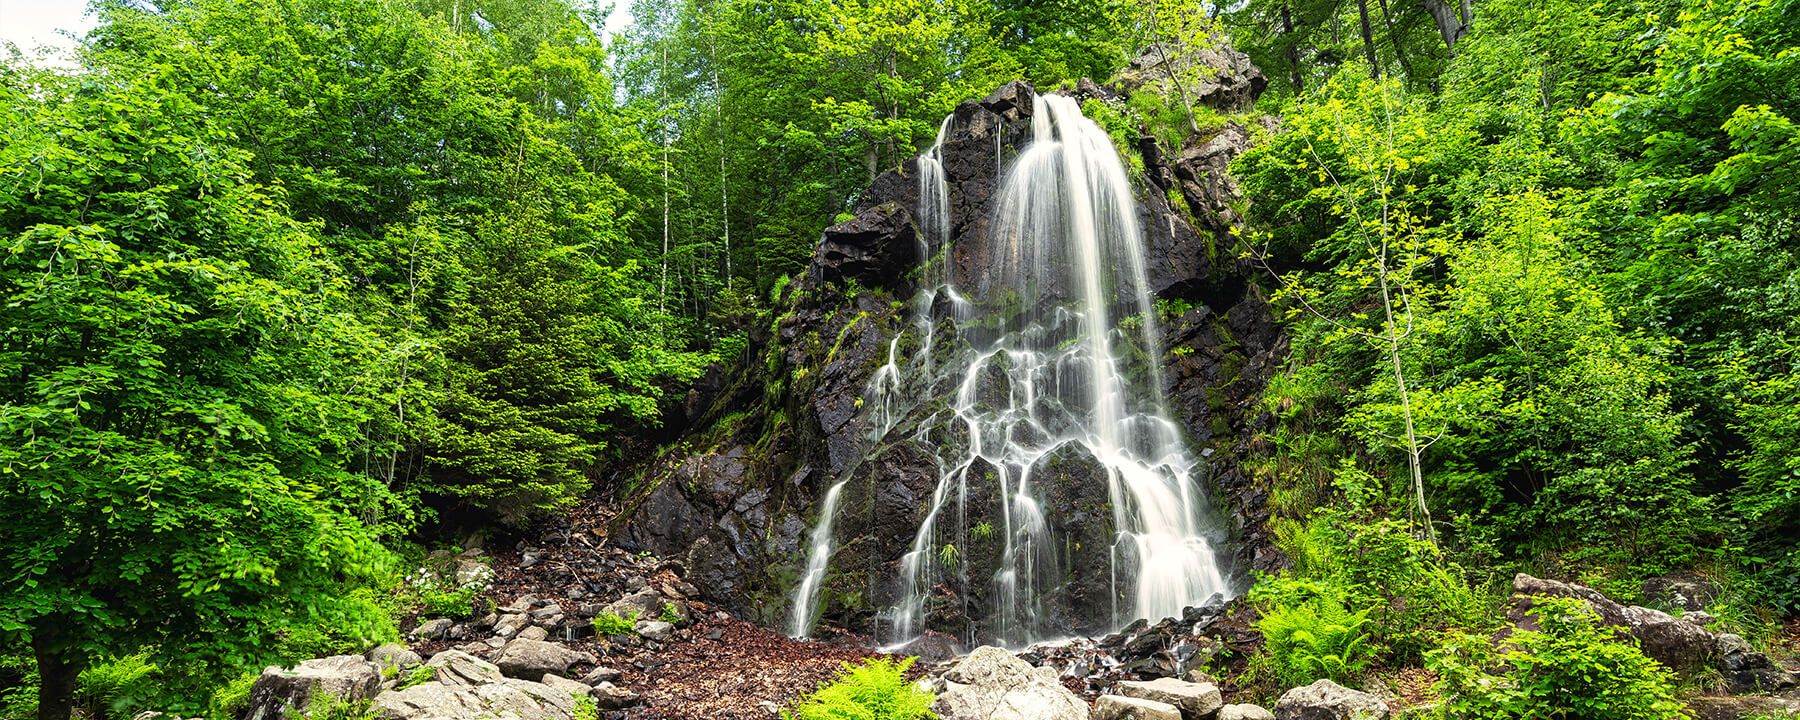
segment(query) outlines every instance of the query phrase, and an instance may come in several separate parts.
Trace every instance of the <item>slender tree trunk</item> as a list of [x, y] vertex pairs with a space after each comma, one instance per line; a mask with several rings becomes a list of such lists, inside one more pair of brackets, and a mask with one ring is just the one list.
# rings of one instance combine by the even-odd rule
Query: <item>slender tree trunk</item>
[[1422, 451], [1417, 438], [1411, 405], [1399, 352], [1402, 336], [1395, 321], [1388, 277], [1387, 243], [1384, 238], [1380, 251], [1377, 269], [1386, 323], [1386, 341], [1389, 358], [1400, 401], [1404, 422], [1405, 442], [1412, 492], [1419, 525], [1424, 529], [1426, 538], [1435, 546], [1437, 541], [1423, 490], [1421, 459]]
[[721, 223], [724, 247], [725, 287], [728, 291], [732, 285], [730, 212], [727, 179], [726, 145], [724, 115], [724, 95], [719, 70], [716, 35], [709, 34], [709, 49], [712, 56], [719, 157], [719, 175], [721, 206]]
[[1380, 74], [1373, 38], [1372, 28], [1369, 16], [1367, 0], [1358, 0], [1358, 6], [1360, 21], [1360, 29], [1367, 57], [1370, 64], [1371, 77], [1378, 79]]
[[1296, 93], [1304, 91], [1304, 77], [1299, 62], [1299, 38], [1295, 35], [1295, 30], [1291, 17], [1291, 3], [1284, 2], [1281, 6], [1281, 11], [1280, 15], [1283, 27], [1283, 33], [1288, 39], [1284, 54], [1289, 64], [1292, 82]]
[[[660, 124], [663, 137], [662, 178], [663, 182], [662, 233], [662, 256], [660, 289], [658, 301], [659, 311], [663, 310], [668, 293], [668, 260], [670, 249], [670, 135], [668, 127], [668, 120], [665, 114]], [[662, 71], [659, 80], [662, 92], [662, 108], [664, 113], [668, 113], [668, 104], [667, 49], [666, 42], [661, 49]]]
[[47, 640], [34, 636], [34, 653], [40, 678], [38, 701], [37, 720], [69, 720], [72, 713], [76, 684], [84, 663], [80, 658], [49, 649]]
[[1177, 90], [1182, 101], [1182, 105], [1190, 125], [1190, 131], [1196, 135], [1200, 132], [1193, 111], [1193, 103], [1170, 62], [1166, 52], [1167, 41], [1163, 37], [1160, 25], [1161, 17], [1156, 13], [1156, 8], [1153, 4], [1150, 9], [1152, 16], [1152, 40], [1158, 49], [1161, 64], [1170, 80]]

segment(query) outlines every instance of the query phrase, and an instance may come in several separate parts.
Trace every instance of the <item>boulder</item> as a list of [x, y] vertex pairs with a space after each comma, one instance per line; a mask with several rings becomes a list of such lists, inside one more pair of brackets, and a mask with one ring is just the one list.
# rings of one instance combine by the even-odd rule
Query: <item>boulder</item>
[[419, 654], [397, 643], [387, 643], [367, 651], [364, 656], [366, 660], [375, 663], [378, 667], [385, 668], [391, 666], [404, 670], [421, 664], [423, 660]]
[[1097, 699], [1091, 716], [1092, 720], [1183, 720], [1183, 714], [1174, 706], [1166, 703], [1132, 697], [1115, 695], [1102, 695]]
[[1715, 648], [1726, 689], [1737, 694], [1764, 692], [1777, 692], [1800, 686], [1800, 674], [1788, 671], [1778, 665], [1764, 653], [1756, 652], [1750, 644], [1741, 637], [1733, 634], [1717, 635]]
[[1185, 720], [1200, 720], [1212, 716], [1223, 704], [1221, 693], [1215, 685], [1189, 682], [1171, 678], [1161, 678], [1149, 681], [1128, 681], [1119, 683], [1117, 691], [1119, 695], [1163, 703], [1177, 707]]
[[437, 683], [427, 683], [400, 690], [390, 690], [375, 697], [371, 711], [384, 720], [462, 720], [481, 716], [486, 709], [482, 700], [469, 690]]
[[428, 640], [443, 639], [453, 624], [452, 620], [440, 618], [428, 621], [415, 628], [412, 633], [412, 637]]
[[590, 671], [579, 680], [581, 682], [590, 686], [597, 686], [602, 683], [617, 680], [621, 675], [619, 671], [609, 667], [597, 666]]
[[[1232, 48], [1230, 42], [1222, 38], [1207, 47], [1186, 47], [1174, 44], [1150, 44], [1119, 76], [1117, 86], [1129, 93], [1150, 85], [1159, 94], [1173, 99], [1184, 92], [1191, 102], [1216, 109], [1223, 114], [1246, 112], [1253, 109], [1257, 99], [1267, 86], [1267, 78], [1250, 60], [1247, 55]], [[1169, 82], [1170, 72], [1200, 78], [1197, 84], [1190, 80], [1184, 87], [1176, 88]]]
[[645, 639], [660, 642], [668, 642], [675, 632], [675, 626], [671, 623], [659, 621], [648, 621], [638, 623], [636, 627], [637, 632]]
[[608, 682], [604, 682], [594, 687], [593, 696], [599, 708], [605, 710], [618, 710], [631, 707], [637, 704], [640, 699], [638, 694], [627, 689], [617, 687]]
[[645, 588], [625, 597], [606, 606], [601, 612], [624, 618], [632, 618], [649, 619], [658, 617], [664, 601], [654, 589]]
[[381, 667], [358, 656], [345, 655], [304, 661], [291, 670], [273, 666], [266, 668], [253, 684], [243, 718], [247, 720], [274, 720], [278, 718], [302, 718], [315, 703], [327, 700], [348, 703], [372, 699], [379, 691], [382, 680]]
[[1278, 720], [1384, 720], [1389, 717], [1389, 710], [1385, 702], [1375, 695], [1345, 688], [1329, 680], [1320, 680], [1310, 685], [1291, 689], [1283, 694], [1274, 709], [1273, 715]]
[[540, 626], [529, 626], [518, 632], [517, 637], [519, 639], [527, 640], [546, 641], [549, 637], [549, 632], [544, 628]]
[[581, 681], [554, 674], [545, 674], [542, 680], [542, 684], [554, 690], [580, 697], [592, 697], [595, 689], [590, 685]]
[[1713, 664], [1716, 654], [1716, 637], [1704, 628], [1650, 608], [1623, 605], [1608, 599], [1597, 591], [1583, 586], [1543, 579], [1520, 573], [1514, 577], [1514, 593], [1507, 616], [1516, 628], [1527, 630], [1538, 630], [1536, 619], [1530, 613], [1541, 597], [1585, 600], [1606, 624], [1614, 626], [1636, 639], [1645, 654], [1678, 673], [1690, 675]]
[[500, 680], [502, 676], [500, 669], [493, 664], [460, 650], [451, 650], [434, 654], [425, 665], [434, 669], [434, 678], [438, 683], [455, 688], [470, 688], [483, 684]]
[[496, 636], [506, 638], [512, 637], [529, 625], [529, 618], [522, 613], [503, 615], [495, 625], [493, 631]]
[[930, 707], [942, 720], [1085, 720], [1090, 716], [1087, 704], [1064, 687], [1039, 673], [1029, 664], [1003, 649], [986, 645], [973, 651], [944, 674], [945, 687]]
[[591, 656], [551, 642], [515, 639], [500, 650], [494, 659], [494, 663], [502, 674], [509, 677], [531, 680], [540, 678], [547, 673], [562, 674], [574, 663], [584, 660], [591, 660]]
[[1275, 716], [1271, 711], [1256, 705], [1246, 704], [1229, 704], [1221, 707], [1215, 720], [1274, 720]]

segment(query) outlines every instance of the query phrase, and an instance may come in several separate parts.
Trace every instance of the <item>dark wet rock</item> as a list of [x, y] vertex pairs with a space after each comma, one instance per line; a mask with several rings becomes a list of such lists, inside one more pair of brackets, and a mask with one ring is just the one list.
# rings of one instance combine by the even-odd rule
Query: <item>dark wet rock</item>
[[911, 215], [906, 206], [892, 201], [872, 208], [847, 221], [826, 229], [823, 238], [815, 251], [812, 266], [826, 283], [852, 280], [879, 287], [895, 287], [903, 274], [918, 263], [917, 239]]

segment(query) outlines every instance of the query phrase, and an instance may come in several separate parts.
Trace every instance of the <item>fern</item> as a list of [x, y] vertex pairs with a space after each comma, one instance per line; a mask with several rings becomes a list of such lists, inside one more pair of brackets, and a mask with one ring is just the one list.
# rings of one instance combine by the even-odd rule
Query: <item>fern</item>
[[934, 720], [937, 716], [928, 709], [935, 696], [918, 688], [906, 680], [906, 674], [917, 658], [909, 657], [896, 662], [886, 658], [872, 659], [861, 665], [846, 665], [833, 683], [797, 700], [794, 706], [783, 714], [784, 720]]
[[1369, 609], [1350, 613], [1336, 597], [1318, 595], [1293, 604], [1277, 604], [1256, 624], [1267, 640], [1267, 648], [1282, 679], [1293, 685], [1305, 685], [1322, 678], [1345, 682], [1361, 673], [1375, 652], [1363, 627], [1369, 623]]

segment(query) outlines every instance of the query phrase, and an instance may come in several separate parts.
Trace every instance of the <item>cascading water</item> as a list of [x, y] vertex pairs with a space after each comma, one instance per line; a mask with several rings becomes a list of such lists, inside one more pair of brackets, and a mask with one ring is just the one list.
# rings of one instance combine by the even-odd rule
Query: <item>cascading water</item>
[[[919, 159], [920, 291], [911, 304], [912, 327], [890, 343], [887, 362], [875, 371], [863, 399], [870, 445], [907, 443], [931, 453], [938, 469], [936, 488], [909, 549], [899, 561], [897, 603], [885, 612], [887, 641], [905, 643], [926, 629], [935, 613], [962, 617], [961, 638], [1015, 645], [1070, 634], [1077, 626], [1114, 628], [1133, 619], [1174, 616], [1230, 589], [1213, 553], [1217, 533], [1194, 478], [1197, 467], [1161, 395], [1155, 316], [1131, 183], [1107, 134], [1068, 97], [1039, 96], [1032, 114], [1031, 138], [1006, 173], [988, 235], [957, 240], [987, 243], [990, 272], [961, 289], [931, 252], [950, 244], [950, 206], [942, 152], [952, 121], [947, 118], [933, 147]], [[831, 551], [832, 526], [848, 477], [828, 489], [794, 604], [791, 633], [804, 637], [812, 628]]]

